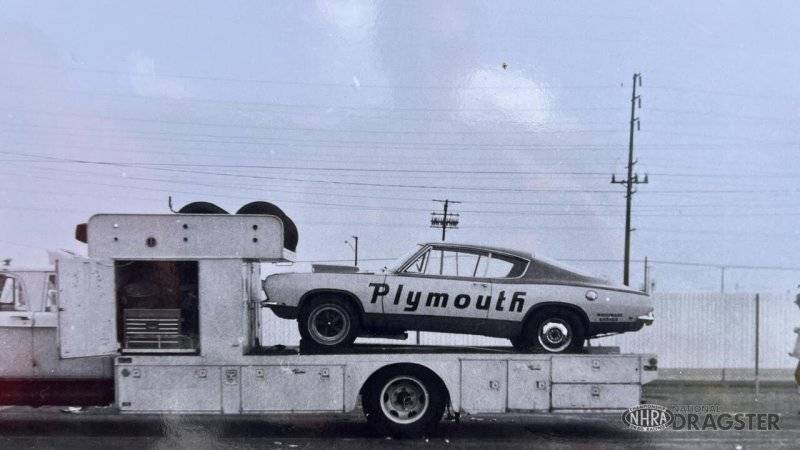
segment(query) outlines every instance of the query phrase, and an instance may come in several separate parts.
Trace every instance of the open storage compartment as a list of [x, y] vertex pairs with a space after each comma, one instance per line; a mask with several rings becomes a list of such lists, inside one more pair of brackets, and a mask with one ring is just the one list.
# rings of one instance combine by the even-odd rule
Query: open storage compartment
[[149, 261], [117, 260], [114, 265], [117, 308], [118, 338], [122, 353], [135, 353], [140, 354], [163, 353], [198, 354], [200, 349], [199, 328], [198, 261]]

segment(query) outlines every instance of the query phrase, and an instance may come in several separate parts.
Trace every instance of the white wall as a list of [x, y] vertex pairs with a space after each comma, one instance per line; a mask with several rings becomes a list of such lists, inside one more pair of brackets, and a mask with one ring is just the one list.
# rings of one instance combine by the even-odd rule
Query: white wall
[[[658, 354], [660, 368], [752, 368], [754, 364], [755, 342], [755, 294], [683, 293], [656, 293], [654, 297], [656, 322], [638, 332], [594, 340], [593, 345], [619, 346], [623, 352], [646, 352]], [[794, 345], [795, 336], [793, 329], [800, 326], [800, 313], [791, 296], [783, 294], [760, 294], [760, 368], [794, 368], [797, 361], [788, 355]], [[296, 321], [281, 320], [268, 311], [264, 313], [263, 332], [265, 345], [276, 344], [296, 345], [299, 340]], [[508, 346], [508, 340], [478, 336], [435, 333], [421, 333], [421, 343], [429, 345], [454, 345], [477, 346], [493, 345]], [[414, 332], [409, 332], [409, 341], [383, 341], [391, 343], [414, 343]], [[362, 339], [358, 342], [380, 342], [376, 340]]]

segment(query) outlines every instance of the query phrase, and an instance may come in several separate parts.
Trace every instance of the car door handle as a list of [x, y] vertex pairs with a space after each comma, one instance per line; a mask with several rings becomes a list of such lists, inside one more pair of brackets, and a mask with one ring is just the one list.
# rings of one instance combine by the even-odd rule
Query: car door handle
[[31, 318], [30, 316], [22, 315], [11, 315], [10, 317], [25, 321], [30, 320]]
[[472, 284], [475, 286], [487, 287], [488, 286], [487, 283], [479, 282], [473, 282]]
[[293, 368], [292, 371], [292, 373], [297, 375], [298, 374], [303, 374], [307, 373], [305, 371], [301, 369]]

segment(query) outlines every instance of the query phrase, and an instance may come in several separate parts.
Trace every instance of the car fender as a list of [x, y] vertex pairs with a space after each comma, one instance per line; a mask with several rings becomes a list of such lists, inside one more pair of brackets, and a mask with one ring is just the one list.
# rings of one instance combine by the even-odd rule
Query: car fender
[[363, 316], [365, 313], [363, 302], [357, 295], [350, 291], [344, 289], [330, 288], [316, 288], [306, 292], [306, 293], [302, 295], [298, 303], [298, 308], [302, 308], [305, 302], [318, 295], [327, 294], [333, 294], [347, 298], [357, 309], [358, 312]]
[[576, 312], [583, 323], [585, 327], [589, 328], [590, 322], [587, 313], [583, 308], [573, 303], [558, 301], [545, 301], [541, 302], [538, 302], [532, 305], [525, 314], [521, 322], [524, 325], [533, 315], [533, 314], [542, 309], [548, 307], [555, 307], [567, 309], [573, 312]]

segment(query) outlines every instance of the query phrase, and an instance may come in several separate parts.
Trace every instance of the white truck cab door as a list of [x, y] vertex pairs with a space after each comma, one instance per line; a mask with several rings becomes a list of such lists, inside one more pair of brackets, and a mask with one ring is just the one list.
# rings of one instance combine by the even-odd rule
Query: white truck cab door
[[117, 354], [120, 347], [117, 337], [117, 309], [114, 276], [114, 262], [109, 260], [95, 260], [79, 257], [63, 257], [56, 262], [58, 290], [58, 338], [60, 357], [71, 358]]

